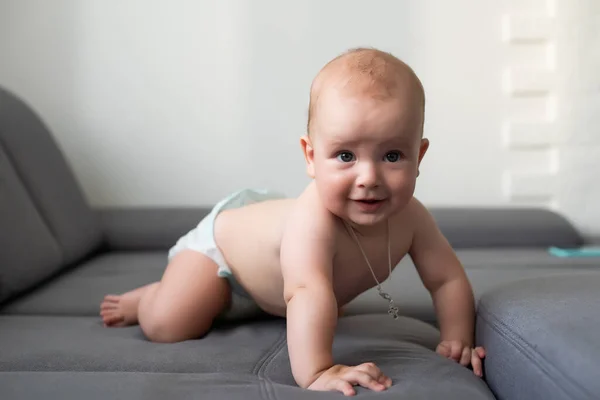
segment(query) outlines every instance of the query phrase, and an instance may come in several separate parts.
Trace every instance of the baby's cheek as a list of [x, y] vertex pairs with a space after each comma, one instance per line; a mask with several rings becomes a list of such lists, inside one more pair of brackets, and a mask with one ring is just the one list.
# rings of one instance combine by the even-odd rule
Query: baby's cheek
[[320, 185], [323, 189], [333, 193], [342, 193], [346, 191], [350, 190], [352, 182], [351, 177], [349, 173], [345, 171], [341, 171], [331, 168], [322, 171], [322, 174], [318, 177], [320, 181], [321, 185]]
[[413, 177], [406, 175], [400, 177], [392, 183], [393, 189], [400, 202], [404, 202], [409, 200], [413, 196], [416, 186], [416, 181]]
[[332, 212], [337, 215], [343, 214], [345, 210], [346, 200], [349, 194], [348, 192], [347, 185], [345, 185], [339, 180], [331, 179], [329, 180], [323, 180], [318, 182], [319, 194], [324, 206]]

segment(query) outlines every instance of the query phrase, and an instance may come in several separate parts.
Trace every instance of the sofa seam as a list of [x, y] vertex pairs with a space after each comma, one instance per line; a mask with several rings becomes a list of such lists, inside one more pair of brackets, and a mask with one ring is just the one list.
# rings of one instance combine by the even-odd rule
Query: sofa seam
[[265, 370], [275, 357], [281, 350], [285, 342], [286, 330], [284, 329], [280, 334], [269, 350], [267, 350], [263, 356], [255, 365], [252, 372], [259, 378], [260, 391], [262, 399], [276, 400], [272, 392], [272, 384], [270, 379], [265, 374]]
[[[537, 368], [541, 372], [553, 382], [557, 376], [561, 376], [566, 380], [575, 391], [579, 391], [582, 394], [589, 397], [590, 395], [586, 390], [579, 387], [572, 379], [572, 378], [561, 371], [553, 367], [551, 363], [539, 352], [532, 348], [524, 338], [513, 330], [506, 324], [489, 311], [485, 305], [480, 305], [479, 309], [484, 312], [478, 314], [480, 318], [504, 340], [525, 355]], [[566, 392], [565, 388], [561, 385], [555, 385], [566, 395], [570, 397], [571, 393]], [[543, 365], [540, 361], [540, 359], [546, 362]], [[520, 338], [520, 341], [514, 339], [514, 337]], [[509, 332], [511, 335], [505, 334]]]
[[[263, 373], [266, 377], [267, 370], [270, 370], [273, 361], [281, 352], [284, 348], [287, 342], [285, 334], [282, 334], [280, 342], [275, 346], [276, 350], [272, 353], [271, 357], [267, 360], [263, 367]], [[270, 397], [271, 399], [276, 400], [274, 384], [273, 386], [273, 380], [269, 379], [264, 381], [268, 383], [267, 388], [271, 396]]]

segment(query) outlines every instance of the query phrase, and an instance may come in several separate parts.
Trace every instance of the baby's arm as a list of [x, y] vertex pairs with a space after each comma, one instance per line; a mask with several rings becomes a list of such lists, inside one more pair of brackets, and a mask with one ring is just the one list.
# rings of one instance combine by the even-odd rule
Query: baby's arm
[[[410, 255], [425, 286], [431, 294], [440, 326], [442, 345], [451, 347], [452, 357], [463, 364], [470, 363], [472, 359], [471, 349], [474, 344], [474, 325], [475, 313], [473, 292], [464, 270], [455, 253], [446, 239], [440, 231], [432, 216], [420, 202], [414, 200], [414, 222], [415, 230]], [[462, 345], [459, 351], [457, 346], [448, 345], [459, 341]]]
[[286, 223], [281, 246], [281, 260], [284, 283], [284, 296], [287, 306], [287, 327], [288, 347], [293, 375], [299, 386], [313, 390], [332, 391], [339, 391], [347, 395], [355, 395], [354, 384], [379, 391], [384, 390], [391, 385], [391, 381], [374, 363], [366, 363], [355, 366], [335, 365], [332, 354], [333, 339], [339, 311], [333, 288], [332, 263], [335, 253], [335, 222], [331, 215], [319, 215], [319, 210], [308, 209], [294, 212]]
[[335, 237], [326, 216], [310, 215], [304, 209], [293, 212], [286, 224], [282, 239], [280, 255], [284, 282], [284, 296], [287, 306], [287, 321], [288, 343], [292, 372], [297, 383], [302, 387], [306, 388], [315, 380], [319, 373], [333, 366], [332, 345], [338, 310], [332, 284], [332, 264]]

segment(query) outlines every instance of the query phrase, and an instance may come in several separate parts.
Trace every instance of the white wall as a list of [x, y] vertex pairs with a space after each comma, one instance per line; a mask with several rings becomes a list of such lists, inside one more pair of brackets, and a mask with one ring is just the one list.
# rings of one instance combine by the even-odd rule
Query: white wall
[[598, 126], [598, 51], [598, 0], [504, 0], [391, 0], [368, 3], [357, 0], [279, 2], [275, 0], [141, 1], [100, 2], [91, 0], [0, 0], [0, 83], [27, 99], [48, 123], [75, 170], [92, 205], [205, 205], [240, 187], [271, 187], [296, 196], [307, 182], [298, 140], [304, 130], [310, 81], [325, 62], [351, 46], [374, 46], [392, 52], [410, 63], [424, 82], [428, 97], [426, 132], [432, 143], [419, 180], [417, 195], [428, 205], [505, 205], [538, 204], [563, 210], [588, 232], [600, 232], [600, 189], [590, 190], [598, 163], [592, 154], [600, 145]]
[[600, 0], [577, 0], [562, 4], [562, 13], [559, 14], [562, 21], [559, 33], [559, 41], [560, 57], [558, 61], [559, 78], [558, 85], [561, 101], [558, 120], [561, 134], [560, 153], [560, 171], [556, 198], [557, 206], [577, 224], [586, 234], [595, 236], [600, 244], [600, 60]]

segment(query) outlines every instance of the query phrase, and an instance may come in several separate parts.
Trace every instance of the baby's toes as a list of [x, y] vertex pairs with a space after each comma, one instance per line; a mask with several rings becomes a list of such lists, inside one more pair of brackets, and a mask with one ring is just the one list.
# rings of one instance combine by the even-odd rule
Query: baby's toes
[[104, 309], [100, 311], [100, 316], [104, 317], [108, 317], [111, 316], [116, 315], [116, 310], [106, 309]]
[[122, 315], [111, 313], [109, 313], [102, 316], [103, 321], [106, 326], [113, 326], [118, 324], [124, 322], [124, 318]]
[[111, 302], [102, 302], [100, 306], [100, 310], [113, 310], [117, 309], [118, 305], [117, 303]]
[[104, 302], [111, 303], [118, 303], [120, 300], [121, 296], [119, 295], [106, 295], [104, 298]]

